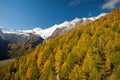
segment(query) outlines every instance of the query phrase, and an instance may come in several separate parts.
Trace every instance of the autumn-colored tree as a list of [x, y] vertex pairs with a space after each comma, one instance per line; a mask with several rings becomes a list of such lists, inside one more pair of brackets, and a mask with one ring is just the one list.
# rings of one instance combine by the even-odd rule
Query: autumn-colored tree
[[0, 80], [120, 80], [120, 8], [116, 9], [105, 16], [102, 17], [94, 21], [80, 26], [75, 28], [72, 30], [64, 34], [54, 38], [53, 39], [49, 39], [45, 41], [27, 54], [28, 55], [23, 56], [18, 59], [13, 63], [7, 66], [1, 67], [0, 68]]

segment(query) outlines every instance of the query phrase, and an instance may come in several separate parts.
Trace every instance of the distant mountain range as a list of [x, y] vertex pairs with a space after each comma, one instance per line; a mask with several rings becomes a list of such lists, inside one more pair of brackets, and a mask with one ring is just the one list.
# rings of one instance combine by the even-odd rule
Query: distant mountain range
[[32, 29], [34, 30], [8, 30], [3, 27], [0, 27], [0, 29], [3, 33], [8, 34], [12, 34], [21, 35], [28, 36], [32, 34], [35, 35], [37, 35], [43, 38], [44, 39], [46, 39], [50, 37], [50, 35], [51, 37], [53, 33], [57, 31], [56, 30], [58, 31], [58, 29], [62, 29], [63, 31], [71, 29], [80, 25], [84, 24], [88, 22], [93, 21], [105, 15], [106, 15], [106, 13], [102, 13], [96, 17], [84, 18], [75, 18], [74, 20], [70, 21], [66, 21], [58, 25], [56, 24], [53, 26], [49, 28], [45, 29], [37, 28]]
[[106, 13], [102, 13], [96, 17], [86, 18], [75, 18], [74, 20], [70, 21], [66, 21], [61, 24], [52, 26], [52, 27], [46, 29], [36, 28], [32, 29], [34, 30], [9, 30], [3, 27], [0, 27], [0, 59], [6, 57], [6, 55], [10, 57], [12, 56], [13, 57], [17, 57], [21, 55], [23, 55], [24, 51], [28, 51], [34, 48], [39, 44], [43, 42], [43, 40], [50, 38], [52, 38], [60, 35], [80, 25], [87, 23], [91, 21], [93, 21], [105, 15], [106, 15]]

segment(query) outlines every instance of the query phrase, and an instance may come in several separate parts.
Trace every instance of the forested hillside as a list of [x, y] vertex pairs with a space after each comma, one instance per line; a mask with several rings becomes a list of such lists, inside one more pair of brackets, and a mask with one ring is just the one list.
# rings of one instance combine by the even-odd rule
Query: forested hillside
[[80, 26], [69, 32], [56, 38], [45, 41], [42, 45], [37, 46], [34, 50], [25, 56], [17, 60], [12, 64], [8, 65], [10, 66], [2, 67], [0, 69], [0, 80], [120, 80], [120, 8], [118, 8], [113, 11], [105, 16], [93, 22]]

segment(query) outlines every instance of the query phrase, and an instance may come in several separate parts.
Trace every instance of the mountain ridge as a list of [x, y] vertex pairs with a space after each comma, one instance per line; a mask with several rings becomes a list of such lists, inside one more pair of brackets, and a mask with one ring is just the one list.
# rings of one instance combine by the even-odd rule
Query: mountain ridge
[[38, 35], [44, 39], [46, 39], [50, 37], [57, 28], [61, 28], [65, 27], [66, 29], [69, 28], [67, 29], [72, 28], [73, 28], [77, 26], [77, 25], [74, 24], [80, 22], [82, 23], [79, 23], [79, 25], [84, 24], [90, 21], [93, 21], [100, 18], [101, 17], [106, 15], [108, 13], [102, 13], [96, 17], [84, 18], [76, 18], [71, 21], [64, 21], [63, 23], [56, 25], [58, 24], [53, 25], [53, 26], [46, 29], [36, 28], [35, 28], [31, 30], [9, 30], [5, 29], [2, 25], [0, 28], [0, 30], [4, 33], [9, 34], [13, 34], [22, 35], [29, 36], [30, 32], [31, 33], [35, 35]]

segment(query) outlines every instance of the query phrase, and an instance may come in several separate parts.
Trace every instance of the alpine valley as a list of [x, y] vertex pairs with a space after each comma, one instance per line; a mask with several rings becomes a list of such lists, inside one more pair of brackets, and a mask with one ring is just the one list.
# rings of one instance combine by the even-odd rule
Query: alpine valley
[[[63, 23], [59, 25], [55, 25], [52, 27], [43, 30], [39, 28], [36, 28], [32, 30], [22, 31], [18, 30], [14, 31], [5, 30], [3, 27], [1, 30], [2, 35], [1, 36], [0, 41], [2, 41], [2, 45], [8, 45], [12, 47], [14, 49], [13, 45], [11, 44], [13, 40], [15, 46], [20, 42], [16, 39], [22, 37], [24, 42], [24, 39], [29, 38], [25, 42], [29, 44], [30, 38], [34, 39], [32, 40], [33, 42], [36, 35], [38, 38], [38, 42], [42, 40], [42, 39], [46, 39], [41, 44], [36, 46], [33, 50], [30, 51], [25, 55], [19, 58], [18, 58], [12, 63], [6, 66], [0, 68], [0, 80], [120, 80], [120, 8], [116, 8], [111, 12], [107, 14], [104, 14], [104, 16], [96, 18], [97, 17], [91, 18], [81, 18], [83, 19], [76, 18], [70, 22], [66, 21]], [[17, 37], [18, 38], [7, 38], [10, 37], [6, 35], [14, 36], [13, 35]], [[13, 39], [11, 42], [7, 40], [10, 40]], [[25, 48], [29, 50], [29, 47]], [[6, 44], [7, 41], [8, 44]]]

